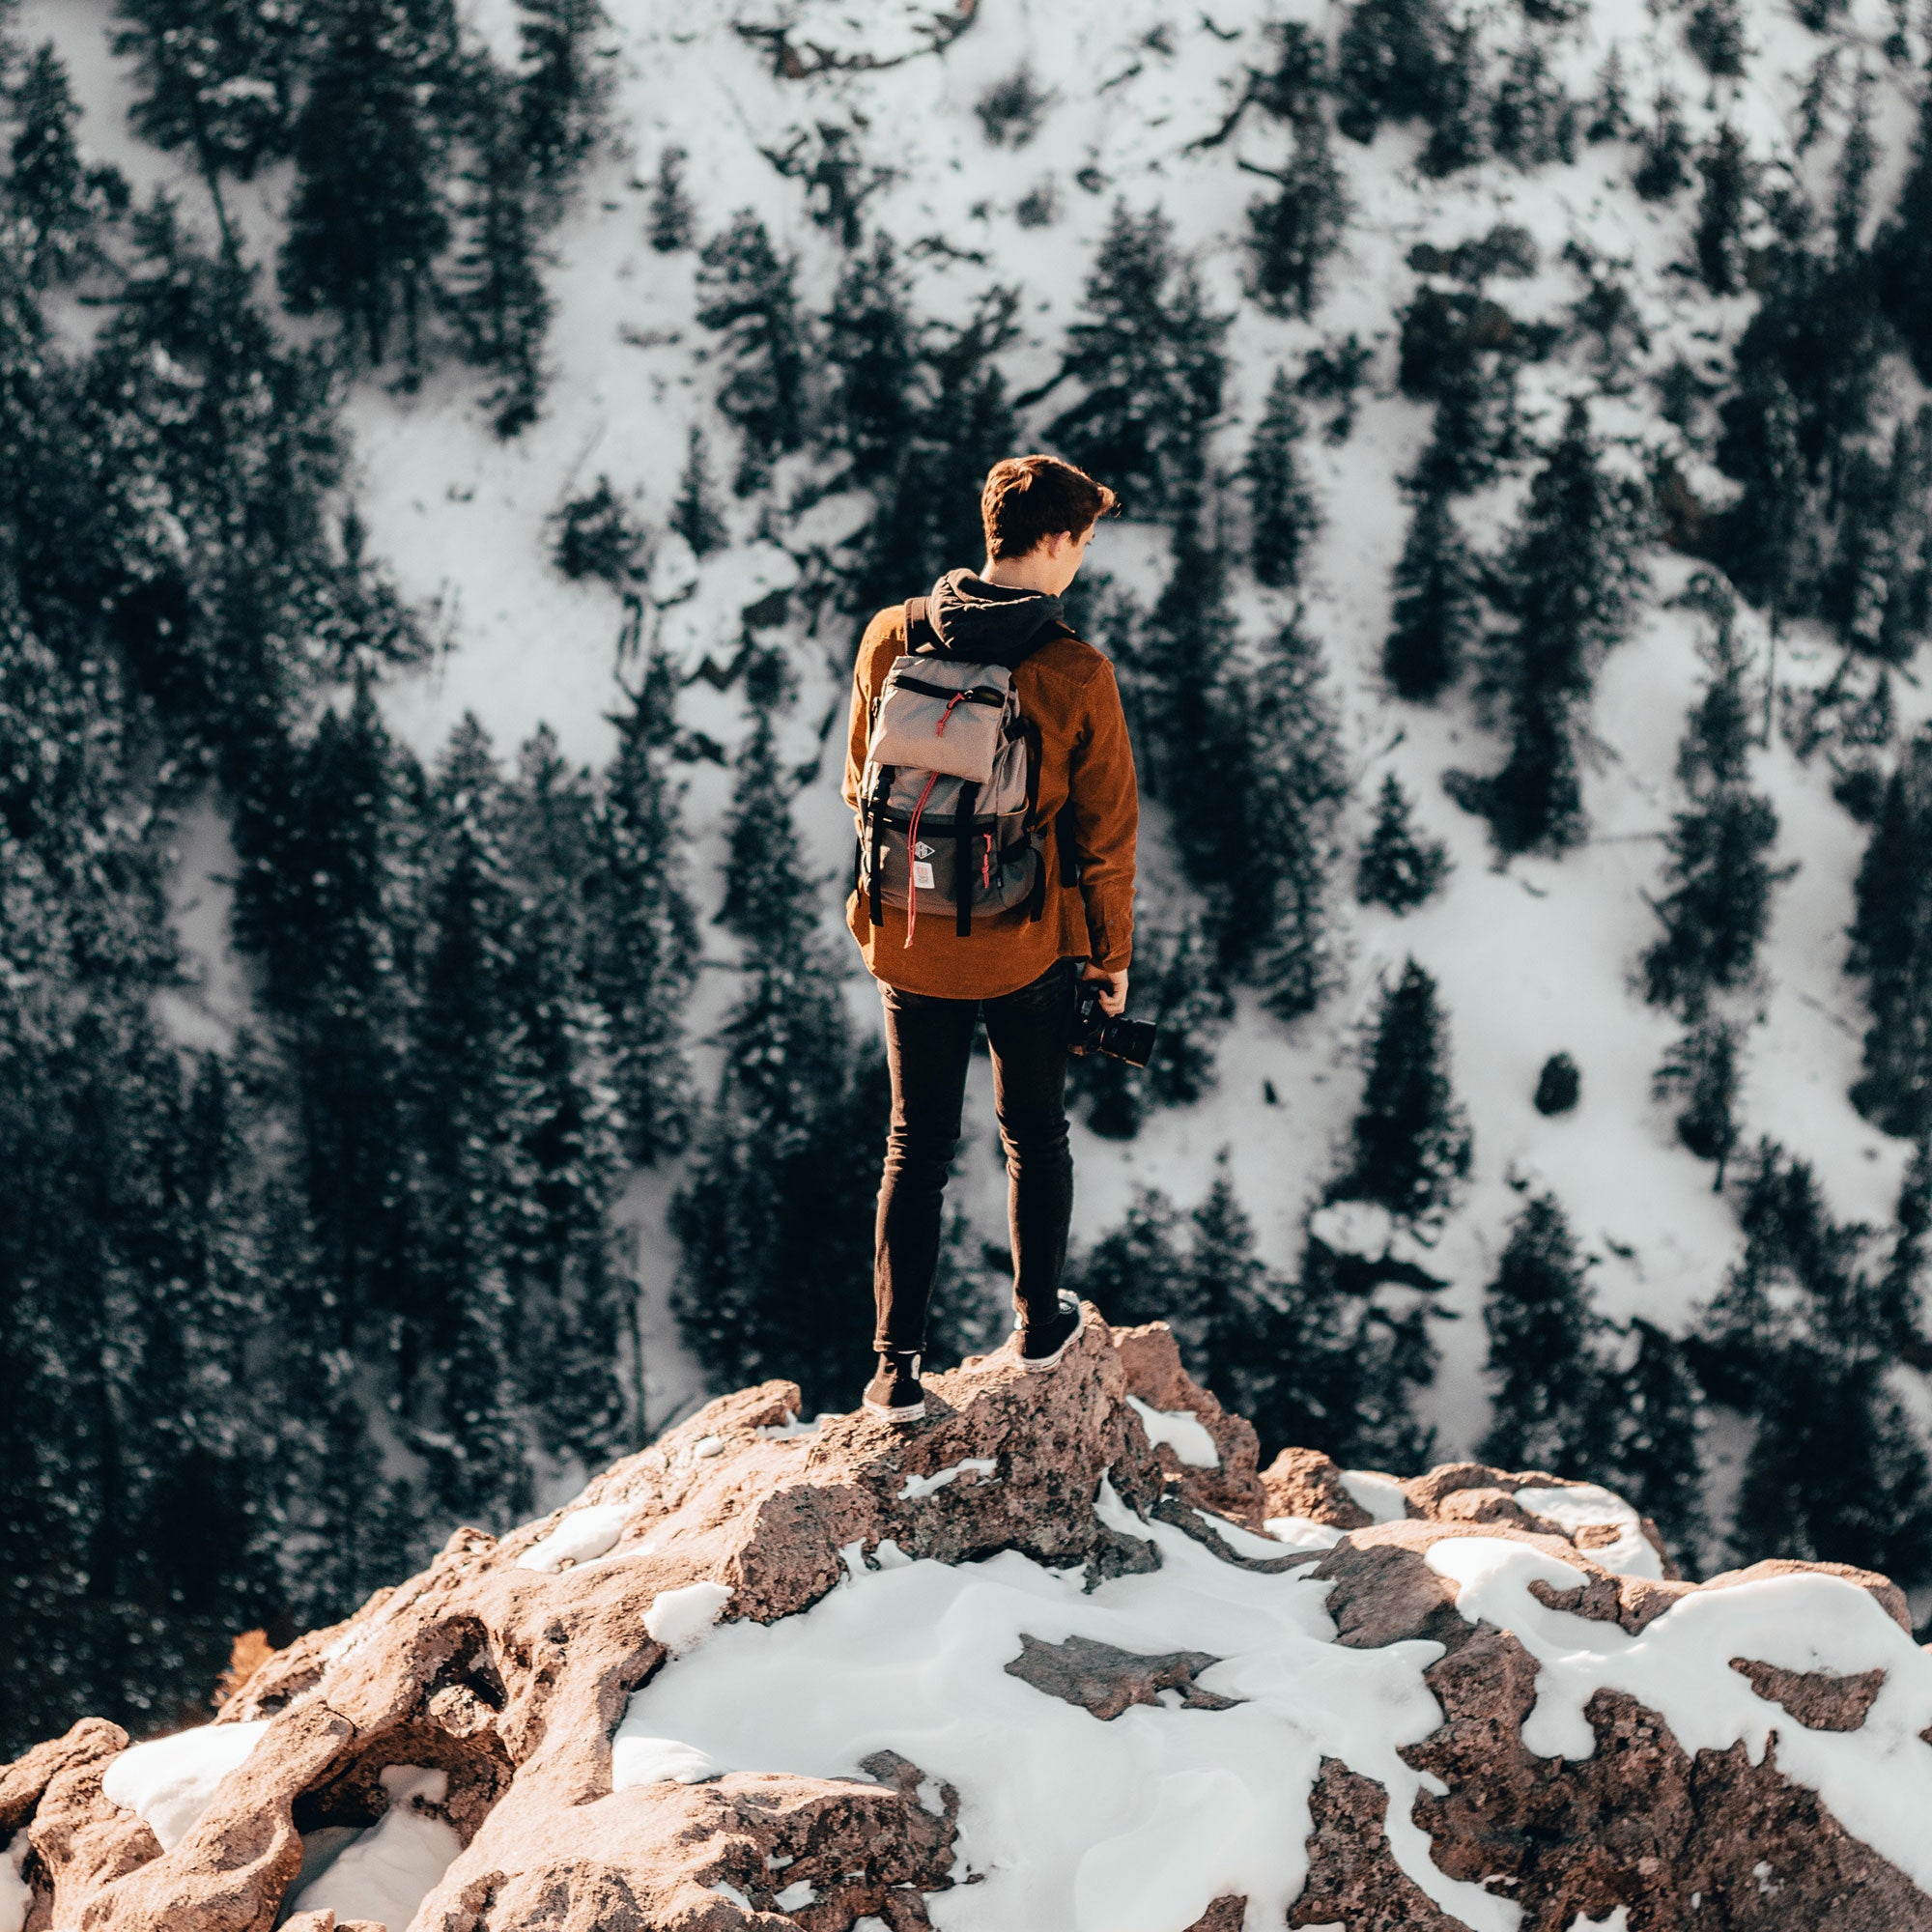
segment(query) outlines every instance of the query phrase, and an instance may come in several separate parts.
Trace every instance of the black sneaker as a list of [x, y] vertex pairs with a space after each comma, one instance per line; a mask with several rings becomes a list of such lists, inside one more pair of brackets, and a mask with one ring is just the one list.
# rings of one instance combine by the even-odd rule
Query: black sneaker
[[899, 1424], [918, 1420], [924, 1415], [923, 1391], [918, 1376], [922, 1357], [916, 1352], [880, 1352], [879, 1366], [863, 1396], [863, 1406]]
[[1016, 1350], [1022, 1369], [1031, 1372], [1046, 1371], [1058, 1363], [1082, 1328], [1084, 1318], [1079, 1300], [1068, 1291], [1061, 1291], [1057, 1312], [1043, 1329], [1027, 1324], [1023, 1315], [1016, 1325]]

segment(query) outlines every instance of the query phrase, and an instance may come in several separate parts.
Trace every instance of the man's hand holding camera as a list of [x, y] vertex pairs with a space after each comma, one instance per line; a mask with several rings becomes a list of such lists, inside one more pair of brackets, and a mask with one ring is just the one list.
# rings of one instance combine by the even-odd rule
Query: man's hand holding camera
[[1098, 994], [1098, 1006], [1109, 1017], [1118, 1017], [1125, 1009], [1129, 975], [1126, 969], [1109, 974], [1090, 964], [1083, 969], [1082, 981], [1104, 981], [1108, 989]]

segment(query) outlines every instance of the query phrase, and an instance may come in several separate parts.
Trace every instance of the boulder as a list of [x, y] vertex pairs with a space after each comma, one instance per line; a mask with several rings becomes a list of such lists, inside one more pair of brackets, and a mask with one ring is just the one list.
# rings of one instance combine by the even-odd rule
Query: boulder
[[28, 1895], [22, 1932], [874, 1932], [934, 1925], [1037, 1932], [1235, 1932], [1243, 1924], [1548, 1930], [1614, 1920], [1634, 1932], [1833, 1924], [1835, 1932], [1932, 1932], [1932, 1861], [1913, 1821], [1932, 1795], [1932, 1671], [1887, 1579], [1838, 1567], [1769, 1563], [1695, 1584], [1675, 1576], [1651, 1525], [1596, 1485], [1459, 1463], [1406, 1480], [1293, 1449], [1260, 1471], [1253, 1430], [1189, 1378], [1163, 1325], [1113, 1332], [1094, 1314], [1053, 1373], [1027, 1374], [1005, 1352], [929, 1380], [929, 1415], [908, 1428], [862, 1412], [801, 1425], [796, 1387], [780, 1381], [722, 1398], [548, 1517], [499, 1537], [462, 1528], [425, 1572], [259, 1662], [204, 1729], [150, 1745], [92, 1719], [0, 1772], [0, 1838]]

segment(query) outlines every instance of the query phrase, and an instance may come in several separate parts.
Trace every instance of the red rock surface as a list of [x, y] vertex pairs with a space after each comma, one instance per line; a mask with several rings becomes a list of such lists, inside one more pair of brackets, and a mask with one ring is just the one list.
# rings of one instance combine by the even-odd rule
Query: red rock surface
[[[1113, 1334], [1095, 1317], [1058, 1371], [1034, 1377], [1002, 1360], [930, 1379], [932, 1415], [909, 1430], [859, 1413], [791, 1430], [797, 1389], [780, 1381], [721, 1399], [651, 1448], [610, 1468], [571, 1506], [617, 1505], [624, 1520], [613, 1548], [552, 1574], [518, 1565], [564, 1513], [502, 1538], [459, 1530], [428, 1571], [265, 1661], [220, 1708], [219, 1724], [268, 1719], [265, 1737], [171, 1849], [101, 1789], [126, 1734], [92, 1719], [0, 1772], [0, 1839], [25, 1832], [30, 1932], [270, 1932], [300, 1862], [302, 1833], [381, 1816], [386, 1766], [438, 1766], [448, 1776], [444, 1813], [465, 1847], [412, 1922], [412, 1932], [844, 1932], [867, 1918], [899, 1932], [929, 1924], [955, 1880], [958, 1795], [888, 1750], [847, 1779], [733, 1772], [700, 1784], [611, 1785], [611, 1737], [631, 1694], [668, 1662], [644, 1622], [659, 1593], [706, 1580], [730, 1587], [726, 1617], [768, 1623], [810, 1607], [888, 1539], [908, 1556], [960, 1565], [1009, 1550], [1086, 1572], [1089, 1585], [1160, 1565], [1154, 1545], [1105, 1523], [1094, 1507], [1104, 1479], [1134, 1513], [1187, 1528], [1242, 1568], [1285, 1569], [1323, 1579], [1341, 1645], [1369, 1648], [1422, 1637], [1443, 1647], [1424, 1675], [1444, 1715], [1440, 1729], [1405, 1754], [1429, 1776], [1413, 1812], [1442, 1871], [1517, 1902], [1524, 1932], [1556, 1932], [1625, 1907], [1629, 1932], [1833, 1926], [1834, 1932], [1932, 1932], [1932, 1902], [1776, 1768], [1739, 1749], [1686, 1754], [1664, 1722], [1621, 1692], [1600, 1691], [1586, 1710], [1597, 1750], [1585, 1760], [1541, 1758], [1522, 1743], [1538, 1668], [1517, 1636], [1465, 1616], [1427, 1552], [1445, 1537], [1515, 1538], [1563, 1559], [1584, 1579], [1545, 1599], [1635, 1634], [1693, 1588], [1718, 1592], [1785, 1565], [1692, 1583], [1617, 1576], [1512, 1495], [1559, 1479], [1456, 1464], [1402, 1484], [1407, 1520], [1371, 1525], [1324, 1457], [1291, 1450], [1261, 1474], [1253, 1431], [1186, 1378], [1163, 1326]], [[1288, 1922], [1433, 1932], [1457, 1926], [1389, 1854], [1384, 1787], [1329, 1758], [1311, 1793], [1310, 1879]], [[1192, 1652], [1154, 1657], [1039, 1639], [1016, 1673], [1104, 1721], [1163, 1696], [1208, 1714], [1234, 1706], [1193, 1683], [1215, 1660]], [[1856, 1731], [1878, 1690], [1870, 1675], [1798, 1672], [1744, 1656], [1732, 1667], [1809, 1729]], [[1264, 1558], [1224, 1546], [1202, 1513], [1253, 1528], [1269, 1516], [1308, 1516], [1350, 1532], [1332, 1549]], [[1155, 1409], [1190, 1411], [1215, 1441], [1221, 1464], [1204, 1471], [1151, 1444], [1128, 1393]], [[1197, 1932], [1236, 1932], [1245, 1905], [1230, 1895], [1196, 1920]], [[1899, 1616], [1903, 1601], [1885, 1579], [1843, 1572]], [[351, 1932], [325, 1911], [290, 1919], [300, 1932]], [[779, 1875], [813, 1892], [802, 1907], [778, 1904]], [[998, 1481], [961, 1469], [993, 1458]]]

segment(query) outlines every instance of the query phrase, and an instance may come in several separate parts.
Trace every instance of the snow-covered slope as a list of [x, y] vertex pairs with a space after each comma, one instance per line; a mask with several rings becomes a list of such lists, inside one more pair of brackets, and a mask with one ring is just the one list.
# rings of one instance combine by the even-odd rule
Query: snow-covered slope
[[[1455, 860], [1445, 893], [1408, 919], [1350, 907], [1345, 983], [1312, 1018], [1284, 1030], [1246, 1002], [1221, 1047], [1219, 1086], [1196, 1106], [1158, 1113], [1123, 1147], [1078, 1135], [1077, 1236], [1114, 1225], [1140, 1182], [1192, 1203], [1222, 1147], [1270, 1258], [1291, 1264], [1302, 1206], [1327, 1175], [1359, 1089], [1359, 1030], [1383, 975], [1411, 952], [1439, 981], [1476, 1151], [1471, 1187], [1436, 1250], [1460, 1321], [1440, 1326], [1444, 1370], [1429, 1399], [1446, 1451], [1468, 1449], [1482, 1430], [1480, 1295], [1528, 1184], [1553, 1188], [1592, 1256], [1603, 1309], [1678, 1327], [1737, 1252], [1735, 1219], [1649, 1092], [1673, 1023], [1629, 990], [1676, 790], [1675, 747], [1700, 678], [1694, 614], [1671, 606], [1691, 566], [1659, 552], [1641, 619], [1602, 674], [1584, 781], [1589, 841], [1563, 859], [1494, 864], [1485, 826], [1447, 803], [1441, 773], [1494, 764], [1496, 745], [1461, 694], [1428, 709], [1392, 700], [1377, 670], [1406, 514], [1397, 485], [1426, 438], [1427, 410], [1396, 392], [1394, 317], [1415, 283], [1405, 257], [1419, 240], [1451, 244], [1509, 220], [1535, 238], [1543, 266], [1508, 294], [1519, 316], [1557, 315], [1581, 290], [1561, 250], [1575, 237], [1623, 268], [1651, 344], [1607, 384], [1576, 345], [1522, 372], [1527, 427], [1548, 438], [1572, 395], [1595, 395], [1597, 429], [1637, 458], [1662, 432], [1645, 378], [1678, 358], [1712, 369], [1749, 313], [1750, 298], [1713, 298], [1685, 271], [1694, 193], [1656, 207], [1631, 191], [1632, 145], [1605, 142], [1530, 175], [1494, 160], [1435, 183], [1417, 174], [1414, 127], [1336, 145], [1353, 213], [1312, 322], [1275, 321], [1240, 299], [1240, 237], [1255, 184], [1236, 160], [1273, 161], [1280, 137], [1252, 114], [1229, 144], [1208, 148], [1272, 20], [1298, 17], [1332, 35], [1344, 9], [1249, 0], [1178, 11], [1157, 0], [985, 0], [954, 10], [902, 0], [611, 0], [617, 145], [593, 167], [554, 242], [553, 381], [540, 422], [508, 444], [493, 434], [471, 379], [451, 366], [408, 396], [365, 381], [350, 408], [363, 514], [407, 590], [440, 605], [447, 647], [433, 668], [387, 691], [391, 721], [427, 753], [471, 710], [506, 751], [545, 721], [576, 758], [607, 753], [622, 609], [608, 589], [566, 582], [548, 564], [545, 519], [602, 473], [655, 525], [668, 514], [691, 422], [715, 423], [706, 332], [694, 322], [694, 254], [657, 255], [643, 232], [648, 179], [665, 145], [683, 147], [702, 235], [750, 206], [801, 259], [800, 298], [822, 313], [839, 271], [838, 240], [807, 217], [803, 188], [760, 156], [825, 123], [849, 128], [866, 162], [894, 173], [866, 210], [898, 242], [915, 309], [937, 316], [993, 281], [1020, 285], [1026, 336], [1007, 363], [1016, 392], [1052, 374], [1100, 233], [1116, 201], [1166, 210], [1217, 307], [1231, 312], [1232, 408], [1216, 454], [1236, 463], [1275, 368], [1352, 331], [1376, 351], [1352, 436], [1304, 444], [1324, 515], [1302, 596], [1343, 700], [1359, 834], [1382, 773], [1396, 771]], [[1781, 741], [1756, 760], [1798, 874], [1777, 899], [1744, 1101], [1747, 1139], [1767, 1131], [1812, 1163], [1839, 1218], [1889, 1222], [1906, 1151], [1849, 1108], [1861, 1017], [1841, 967], [1860, 828]], [[1747, 78], [1715, 85], [1685, 48], [1681, 14], [1601, 0], [1549, 39], [1557, 71], [1579, 98], [1614, 45], [1634, 103], [1675, 87], [1694, 140], [1729, 115], [1760, 160], [1828, 183], [1843, 115], [1797, 157], [1798, 98], [1824, 43], [1780, 8], [1750, 8]], [[794, 577], [793, 554], [841, 535], [866, 509], [854, 497], [821, 502], [775, 542], [753, 539], [752, 505], [731, 504], [736, 542], [699, 564], [662, 545], [646, 620], [688, 668], [734, 649], [744, 608]], [[106, 0], [28, 0], [22, 30], [54, 33], [76, 66], [95, 144], [143, 176], [167, 167], [123, 131], [126, 79], [104, 53]], [[1882, 0], [1858, 0], [1833, 32], [1874, 71], [1879, 207], [1895, 187], [1911, 118], [1910, 77], [1877, 53], [1893, 21]], [[788, 747], [809, 761], [837, 709], [855, 621], [806, 634], [798, 617], [779, 636], [800, 674]], [[1037, 138], [1015, 149], [987, 145], [975, 104], [1024, 62], [1053, 97]], [[831, 761], [797, 810], [835, 926], [847, 833]], [[1145, 593], [1163, 577], [1165, 534], [1129, 523], [1104, 531], [1094, 561]], [[701, 867], [716, 860], [728, 775], [702, 761], [687, 769]], [[730, 747], [744, 726], [743, 698], [698, 680], [683, 694], [685, 723]], [[1580, 1109], [1550, 1121], [1530, 1105], [1538, 1066], [1560, 1048], [1581, 1065]], [[731, 943], [714, 931], [692, 1028], [700, 1043], [730, 994]], [[633, 1193], [650, 1277], [661, 1288], [669, 1268], [660, 1176]], [[995, 1163], [970, 1158], [957, 1190], [989, 1237], [1004, 1219]], [[1793, 684], [1822, 683], [1837, 653], [1798, 626], [1779, 660]], [[287, 182], [273, 173], [242, 194], [251, 234], [270, 235]], [[1492, 540], [1522, 488], [1520, 471], [1477, 500], [1471, 531]], [[1243, 629], [1260, 636], [1283, 601], [1249, 584], [1238, 592]], [[769, 32], [780, 30], [822, 67], [806, 78], [780, 72]], [[475, 28], [508, 47], [514, 31], [505, 0], [477, 0]], [[1050, 183], [1058, 218], [1026, 227], [1014, 209]], [[1896, 689], [1908, 728], [1932, 709], [1909, 674]], [[991, 1133], [982, 1070], [973, 1101], [981, 1141]], [[871, 1010], [854, 960], [854, 1012]]]

